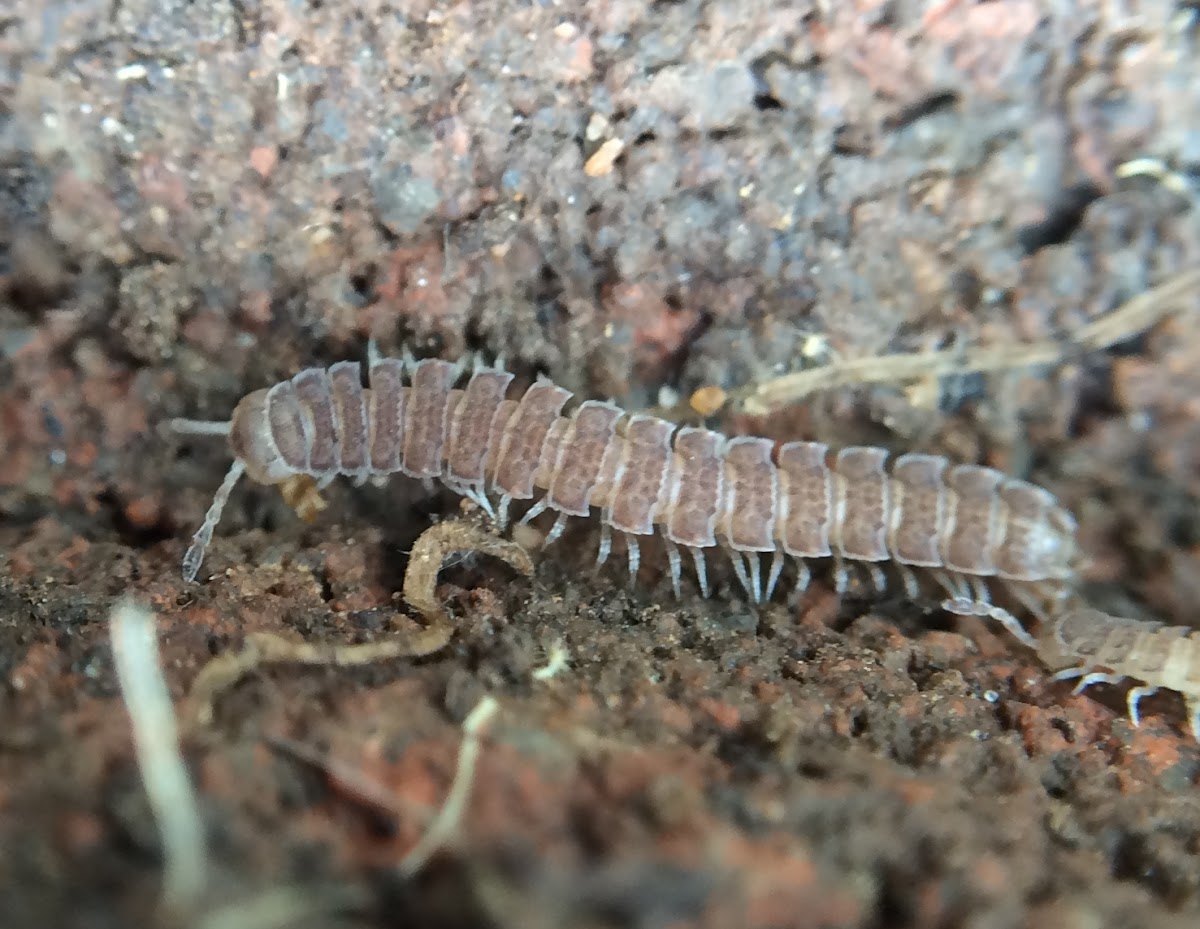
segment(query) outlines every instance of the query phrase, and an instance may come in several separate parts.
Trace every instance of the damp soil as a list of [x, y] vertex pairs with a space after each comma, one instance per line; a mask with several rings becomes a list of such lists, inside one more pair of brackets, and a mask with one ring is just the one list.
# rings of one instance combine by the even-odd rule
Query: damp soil
[[[857, 582], [840, 601], [821, 572], [808, 591], [754, 608], [717, 556], [710, 599], [687, 576], [676, 600], [662, 550], [649, 543], [632, 584], [622, 559], [595, 570], [596, 520], [578, 520], [526, 577], [483, 555], [451, 560], [437, 589], [457, 628], [443, 651], [352, 667], [272, 663], [220, 693], [206, 723], [183, 711], [199, 671], [261, 632], [329, 648], [385, 641], [411, 623], [401, 595], [408, 550], [427, 526], [464, 515], [458, 497], [399, 477], [383, 488], [334, 483], [324, 512], [307, 525], [270, 489], [245, 482], [234, 493], [197, 585], [180, 579], [180, 559], [230, 461], [220, 441], [164, 433], [171, 416], [224, 420], [240, 396], [312, 366], [365, 357], [367, 342], [424, 357], [501, 357], [524, 385], [543, 373], [583, 397], [613, 398], [629, 410], [672, 405], [702, 386], [730, 390], [840, 358], [1059, 338], [1200, 260], [1197, 11], [1189, 4], [1056, 2], [814, 4], [768, 1], [572, 4], [79, 1], [0, 6], [0, 924], [4, 927], [249, 926], [726, 927], [1192, 927], [1200, 915], [1200, 752], [1176, 693], [1146, 699], [1139, 729], [1126, 720], [1120, 686], [1075, 696], [1005, 632]], [[730, 432], [924, 451], [1001, 468], [1047, 487], [1079, 517], [1086, 598], [1109, 611], [1188, 624], [1200, 590], [1200, 349], [1193, 309], [1121, 345], [1050, 368], [833, 391], [767, 416], [715, 415], [707, 424]], [[127, 595], [152, 609], [209, 848], [208, 890], [193, 913], [162, 913], [163, 847], [142, 783], [109, 646], [107, 617]], [[466, 718], [485, 696], [496, 700], [456, 833], [414, 876], [401, 867], [451, 790]]]

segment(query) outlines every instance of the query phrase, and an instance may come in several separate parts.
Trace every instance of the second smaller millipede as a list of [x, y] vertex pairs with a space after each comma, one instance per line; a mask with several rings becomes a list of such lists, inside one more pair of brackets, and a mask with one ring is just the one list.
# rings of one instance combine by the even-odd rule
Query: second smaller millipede
[[1058, 680], [1078, 679], [1076, 694], [1097, 683], [1120, 684], [1126, 677], [1143, 682], [1130, 688], [1127, 697], [1128, 716], [1135, 726], [1140, 724], [1139, 702], [1162, 687], [1177, 691], [1185, 698], [1192, 735], [1200, 742], [1200, 631], [1181, 626], [1116, 617], [1088, 607], [1065, 610], [1053, 625], [1054, 647], [1064, 655], [1083, 663], [1079, 666], [1058, 672], [1053, 676]]

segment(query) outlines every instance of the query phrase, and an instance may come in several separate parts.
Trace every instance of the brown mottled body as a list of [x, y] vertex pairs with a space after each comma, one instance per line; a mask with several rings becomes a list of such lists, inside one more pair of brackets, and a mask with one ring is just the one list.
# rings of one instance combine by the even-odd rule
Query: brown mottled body
[[557, 448], [556, 460], [548, 490], [548, 506], [569, 516], [587, 516], [593, 503], [594, 489], [599, 477], [604, 454], [615, 434], [618, 421], [625, 414], [615, 405], [587, 400], [571, 419]]
[[313, 368], [302, 371], [292, 379], [292, 386], [302, 414], [307, 455], [307, 472], [315, 476], [337, 475], [339, 467], [337, 425], [331, 387], [326, 370]]
[[[459, 366], [436, 360], [407, 363], [373, 357], [365, 389], [355, 362], [302, 371], [289, 381], [250, 395], [240, 403], [227, 430], [239, 469], [268, 484], [307, 474], [323, 485], [341, 473], [359, 480], [396, 473], [441, 481], [493, 512], [489, 494], [499, 495], [502, 524], [510, 501], [540, 498], [525, 515], [525, 521], [548, 509], [558, 514], [549, 540], [561, 534], [566, 520], [599, 508], [602, 530], [600, 561], [608, 556], [612, 529], [624, 534], [632, 572], [638, 567], [638, 536], [664, 535], [677, 591], [680, 577], [680, 546], [692, 552], [701, 586], [708, 592], [703, 552], [719, 545], [731, 553], [740, 582], [757, 601], [764, 595], [760, 555], [772, 554], [765, 595], [770, 597], [788, 556], [800, 562], [800, 586], [808, 583], [807, 559], [834, 558], [839, 590], [846, 586], [846, 562], [866, 563], [880, 584], [879, 562], [896, 562], [913, 590], [911, 568], [928, 568], [950, 593], [947, 609], [997, 618], [1027, 639], [1013, 618], [989, 602], [984, 578], [1034, 587], [1031, 602], [1064, 588], [1073, 576], [1074, 522], [1046, 491], [981, 466], [949, 464], [939, 456], [901, 455], [888, 472], [888, 451], [872, 447], [846, 447], [834, 455], [821, 443], [791, 442], [778, 447], [760, 437], [726, 437], [589, 400], [563, 416], [570, 393], [541, 378], [516, 399], [506, 398], [512, 375], [481, 367], [458, 389]], [[189, 553], [185, 569], [192, 577], [215, 520], [212, 511]]]
[[450, 438], [450, 450], [447, 460], [446, 472], [451, 481], [483, 493], [486, 475], [485, 466], [494, 422], [513, 376], [506, 372], [486, 370], [476, 372], [468, 384], [463, 397], [456, 410]]
[[1063, 611], [1054, 624], [1053, 649], [1063, 656], [1081, 661], [1081, 666], [1059, 672], [1055, 677], [1060, 680], [1080, 678], [1075, 694], [1096, 683], [1119, 683], [1127, 677], [1144, 683], [1130, 689], [1127, 702], [1130, 717], [1136, 727], [1139, 723], [1138, 702], [1161, 687], [1179, 692], [1186, 700], [1192, 734], [1200, 741], [1200, 630], [1112, 616], [1088, 607], [1078, 607]]
[[530, 499], [534, 496], [536, 476], [542, 461], [543, 449], [560, 412], [572, 394], [547, 381], [539, 381], [526, 390], [510, 419], [505, 424], [500, 440], [498, 456], [493, 473], [489, 476], [492, 487], [508, 498], [520, 500]]
[[339, 471], [357, 480], [361, 480], [370, 472], [368, 412], [360, 365], [354, 362], [342, 362], [329, 367], [329, 380], [337, 434], [336, 439], [339, 461]]
[[406, 409], [406, 426], [404, 431], [403, 452], [400, 470], [407, 476], [421, 478], [433, 478], [441, 476], [448, 431], [448, 401], [459, 372], [456, 366], [446, 362], [434, 360], [423, 360], [415, 364]]
[[371, 470], [373, 474], [389, 474], [400, 470], [403, 450], [403, 440], [405, 429], [405, 407], [407, 400], [407, 389], [404, 385], [404, 363], [394, 359], [384, 359], [373, 365], [370, 372], [371, 388], [367, 393], [368, 418], [371, 447]]

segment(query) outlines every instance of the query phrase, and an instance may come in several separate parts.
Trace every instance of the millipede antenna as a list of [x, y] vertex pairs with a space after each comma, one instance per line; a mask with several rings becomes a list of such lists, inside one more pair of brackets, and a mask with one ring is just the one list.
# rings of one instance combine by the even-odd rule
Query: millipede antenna
[[203, 522], [196, 534], [183, 559], [183, 576], [185, 581], [190, 582], [195, 580], [204, 557], [205, 551], [212, 538], [213, 532], [220, 519], [224, 507], [235, 485], [245, 471], [245, 464], [239, 459], [234, 462], [216, 493]]

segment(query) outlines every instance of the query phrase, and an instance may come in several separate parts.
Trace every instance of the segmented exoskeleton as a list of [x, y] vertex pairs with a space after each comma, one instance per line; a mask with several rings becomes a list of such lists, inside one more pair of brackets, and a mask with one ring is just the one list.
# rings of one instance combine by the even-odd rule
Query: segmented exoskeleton
[[[1075, 557], [1075, 521], [1046, 490], [986, 467], [949, 464], [942, 456], [901, 454], [887, 470], [888, 451], [872, 447], [849, 447], [832, 454], [825, 444], [735, 437], [622, 410], [611, 402], [587, 401], [562, 414], [572, 394], [542, 378], [513, 400], [506, 397], [514, 375], [478, 365], [460, 390], [461, 366], [438, 360], [412, 362], [370, 355], [367, 388], [354, 361], [303, 370], [291, 379], [245, 396], [228, 423], [178, 422], [181, 431], [227, 434], [235, 459], [184, 559], [184, 578], [194, 579], [228, 496], [243, 472], [262, 484], [278, 484], [306, 474], [324, 486], [341, 473], [359, 482], [394, 474], [441, 481], [506, 523], [511, 502], [536, 500], [522, 521], [551, 509], [557, 515], [546, 541], [558, 539], [569, 518], [600, 512], [599, 563], [608, 559], [614, 530], [625, 538], [631, 576], [639, 570], [639, 539], [657, 533], [664, 537], [676, 596], [680, 589], [682, 547], [691, 553], [702, 592], [709, 594], [705, 549], [727, 549], [741, 584], [755, 601], [772, 596], [788, 556], [799, 563], [799, 586], [807, 586], [811, 559], [832, 559], [839, 593], [847, 584], [846, 562], [863, 562], [881, 587], [883, 562], [896, 562], [910, 595], [918, 593], [913, 568], [925, 568], [950, 594], [942, 606], [955, 613], [993, 617], [1029, 645], [1033, 641], [1010, 613], [991, 603], [986, 581], [997, 578], [1039, 617], [1069, 589]], [[771, 554], [764, 587], [762, 560]]]
[[1079, 678], [1076, 694], [1097, 683], [1117, 684], [1128, 677], [1144, 683], [1131, 687], [1127, 697], [1128, 715], [1135, 726], [1140, 724], [1139, 704], [1141, 699], [1154, 693], [1161, 687], [1177, 691], [1183, 696], [1187, 705], [1191, 732], [1200, 741], [1200, 631], [1181, 626], [1116, 617], [1088, 607], [1066, 609], [1055, 621], [1053, 631], [1054, 645], [1064, 656], [1082, 661], [1081, 666], [1060, 671], [1053, 676], [1059, 680]]

